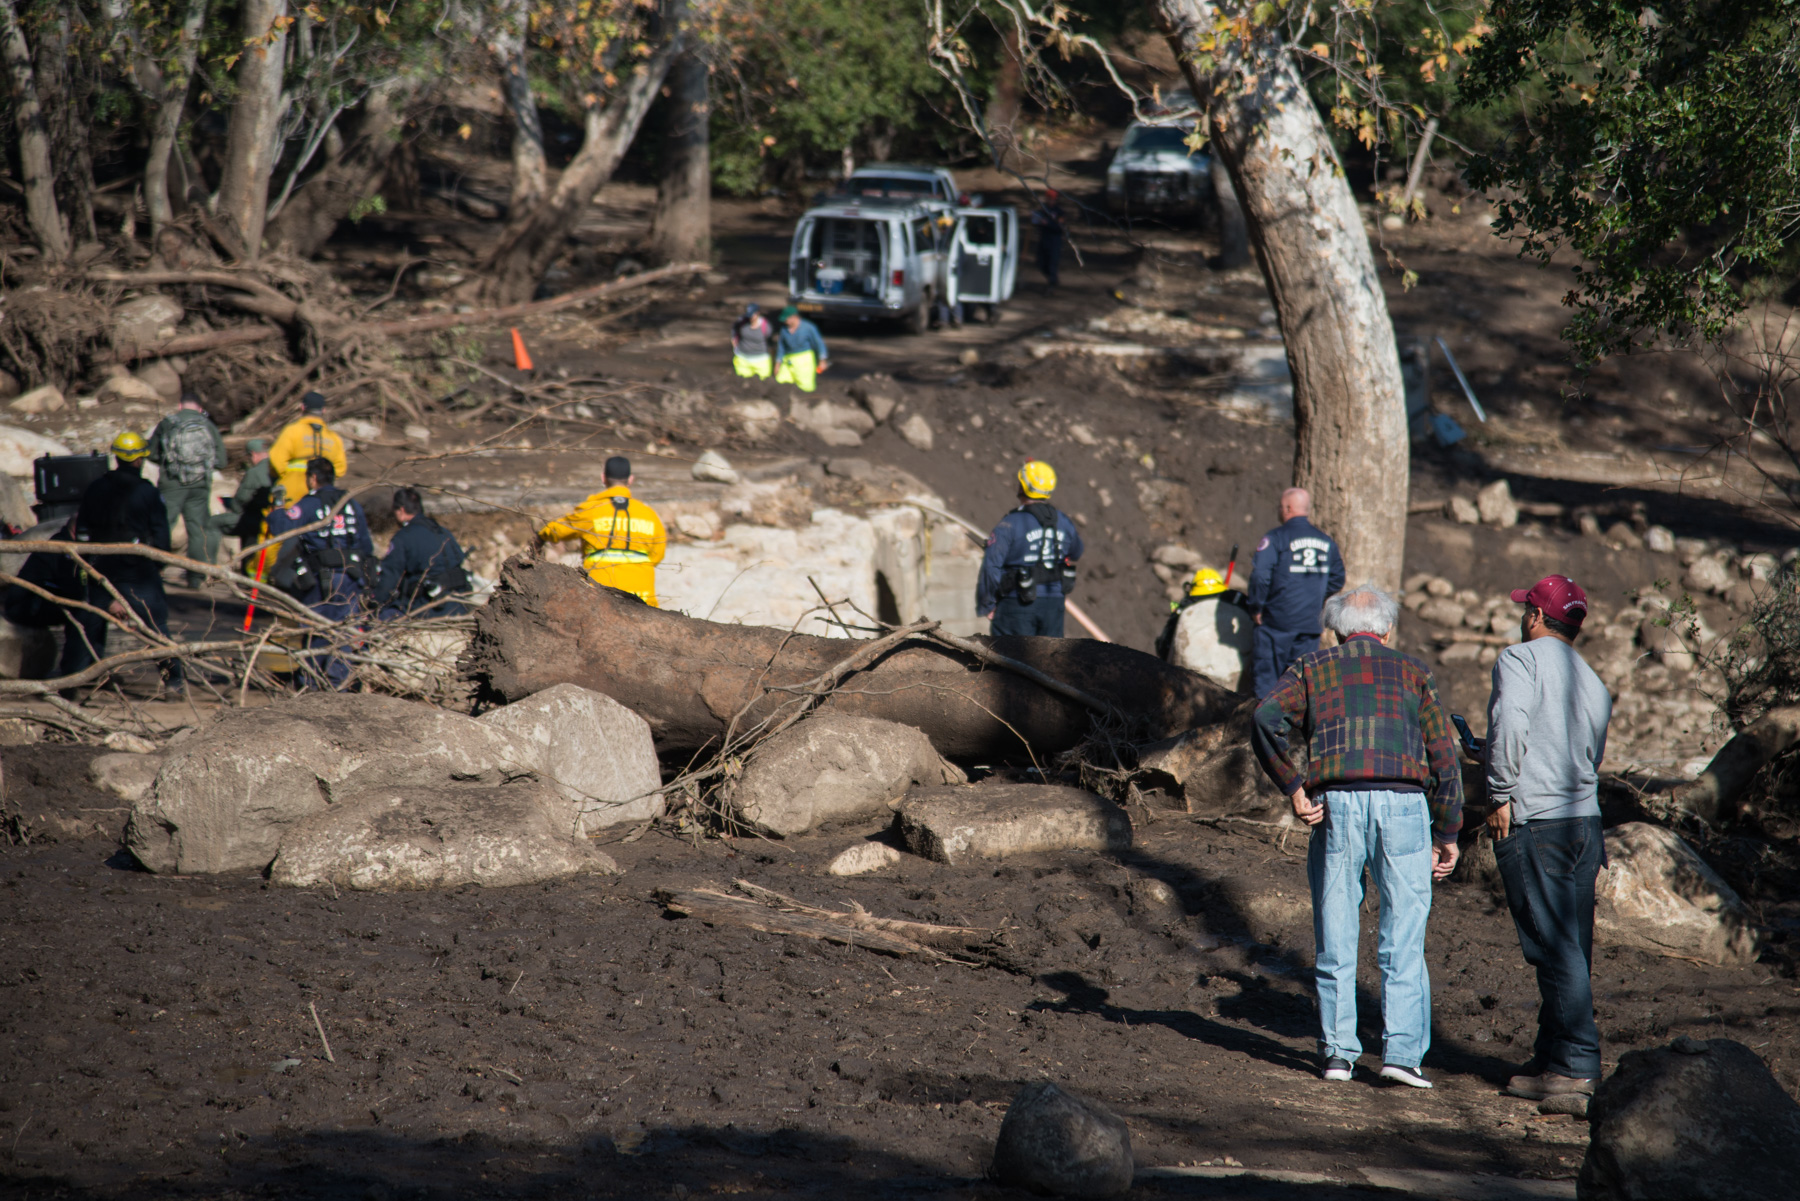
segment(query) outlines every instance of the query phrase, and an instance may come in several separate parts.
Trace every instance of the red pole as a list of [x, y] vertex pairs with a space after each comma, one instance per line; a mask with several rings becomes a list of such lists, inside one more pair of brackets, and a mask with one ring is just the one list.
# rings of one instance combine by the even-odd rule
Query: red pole
[[[248, 633], [251, 629], [256, 600], [260, 592], [260, 588], [253, 588], [252, 595], [246, 613], [243, 632]], [[260, 583], [263, 573], [268, 549], [265, 545], [259, 553], [255, 575], [255, 579]]]
[[1239, 548], [1235, 543], [1231, 550], [1227, 570], [1224, 577], [1224, 586], [1229, 586], [1235, 565], [1235, 561]]

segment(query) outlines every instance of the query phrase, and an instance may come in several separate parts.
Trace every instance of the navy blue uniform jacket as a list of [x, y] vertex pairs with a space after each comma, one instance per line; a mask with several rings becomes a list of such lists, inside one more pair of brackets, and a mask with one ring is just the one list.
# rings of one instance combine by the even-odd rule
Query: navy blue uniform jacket
[[[425, 516], [417, 516], [395, 533], [386, 556], [381, 561], [379, 575], [372, 599], [377, 608], [393, 604], [407, 611], [431, 599], [422, 594], [428, 579], [456, 571], [464, 562], [464, 551], [448, 531]], [[463, 612], [461, 605], [433, 609], [434, 613]]]
[[[1057, 510], [1054, 532], [1046, 528], [1022, 506], [1006, 514], [994, 529], [987, 542], [976, 597], [977, 614], [984, 615], [992, 611], [999, 597], [1015, 591], [1013, 581], [1007, 578], [1009, 568], [1038, 563], [1059, 564], [1063, 559], [1078, 560], [1083, 552], [1083, 543], [1075, 526], [1065, 514]], [[1038, 585], [1038, 595], [1062, 597], [1062, 587], [1060, 579]], [[1045, 546], [1046, 535], [1052, 539], [1051, 545]]]
[[1303, 516], [1297, 516], [1266, 534], [1257, 547], [1252, 564], [1248, 601], [1252, 613], [1262, 612], [1264, 625], [1282, 633], [1322, 634], [1321, 611], [1324, 600], [1342, 590], [1346, 581], [1346, 570], [1337, 544]]
[[[373, 546], [363, 509], [352, 499], [332, 520], [331, 524], [301, 535], [295, 540], [302, 551], [314, 553], [330, 549], [356, 552], [366, 566], [374, 562]], [[335, 487], [326, 487], [307, 495], [292, 505], [271, 511], [268, 523], [269, 534], [272, 538], [293, 529], [313, 524], [326, 518], [344, 492]], [[327, 573], [334, 577], [329, 587], [331, 594], [354, 592], [359, 586], [353, 581], [346, 581], [344, 570], [336, 569]], [[326, 588], [324, 582], [314, 582], [314, 589]]]

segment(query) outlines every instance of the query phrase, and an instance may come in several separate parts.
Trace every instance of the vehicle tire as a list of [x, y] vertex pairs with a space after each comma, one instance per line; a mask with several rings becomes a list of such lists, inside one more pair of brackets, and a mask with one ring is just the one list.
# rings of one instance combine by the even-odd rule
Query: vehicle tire
[[931, 294], [927, 291], [921, 297], [920, 303], [914, 311], [905, 318], [905, 327], [909, 333], [921, 335], [928, 333], [931, 325], [931, 311], [933, 302]]

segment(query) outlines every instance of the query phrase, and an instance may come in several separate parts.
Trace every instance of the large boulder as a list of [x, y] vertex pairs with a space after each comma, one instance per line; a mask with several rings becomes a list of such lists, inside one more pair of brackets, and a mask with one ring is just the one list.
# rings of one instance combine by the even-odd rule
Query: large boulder
[[1747, 964], [1758, 958], [1760, 941], [1749, 914], [1736, 892], [1680, 837], [1668, 829], [1647, 823], [1627, 823], [1606, 832], [1607, 867], [1601, 870], [1596, 886], [1596, 940], [1686, 956], [1720, 964]]
[[1067, 850], [1116, 851], [1130, 849], [1132, 826], [1126, 811], [1093, 793], [1074, 787], [989, 781], [972, 786], [913, 789], [899, 805], [900, 829], [910, 851], [951, 866], [1018, 855]]
[[649, 724], [636, 713], [604, 695], [572, 684], [559, 684], [485, 714], [478, 721], [505, 734], [528, 755], [524, 764], [550, 781], [574, 809], [577, 833], [586, 833], [617, 823], [643, 821], [662, 814], [661, 774]]
[[176, 327], [186, 314], [181, 303], [171, 297], [149, 293], [116, 306], [113, 311], [111, 335], [114, 346], [121, 350], [130, 350], [148, 347], [174, 336]]
[[273, 859], [288, 827], [351, 794], [379, 788], [442, 786], [454, 778], [498, 784], [509, 775], [525, 774], [530, 757], [495, 726], [422, 704], [371, 694], [314, 693], [261, 708], [223, 710], [170, 753], [150, 794], [136, 805], [126, 828], [126, 847], [150, 871], [187, 874], [262, 869]]
[[1699, 1040], [1683, 1036], [1667, 1047], [1624, 1054], [1615, 1072], [1603, 1081], [1590, 1103], [1591, 1141], [1577, 1181], [1577, 1195], [1585, 1201], [1763, 1201], [1796, 1195], [1796, 1148], [1800, 1148], [1800, 1108], [1751, 1049], [1730, 1039]]
[[1074, 1198], [1109, 1198], [1123, 1195], [1132, 1185], [1135, 1169], [1128, 1128], [1122, 1119], [1102, 1105], [1069, 1094], [1050, 1081], [1026, 1083], [1015, 1096], [1005, 1116], [995, 1147], [994, 1174], [1001, 1183], [1035, 1192]]
[[1223, 722], [1199, 727], [1139, 749], [1139, 783], [1144, 786], [1161, 788], [1181, 798], [1187, 811], [1215, 817], [1264, 813], [1282, 799], [1256, 760], [1250, 741], [1250, 727], [1255, 705], [1248, 701]]
[[1249, 674], [1253, 623], [1249, 610], [1225, 598], [1236, 593], [1201, 598], [1181, 612], [1170, 648], [1169, 661], [1208, 677], [1229, 690], [1236, 691]]
[[36, 459], [45, 455], [65, 456], [71, 453], [67, 446], [55, 439], [16, 427], [0, 425], [0, 474], [23, 478], [33, 477], [33, 464]]
[[729, 787], [726, 800], [743, 822], [782, 836], [796, 834], [827, 823], [860, 820], [883, 814], [914, 785], [938, 785], [960, 778], [960, 772], [944, 763], [925, 734], [913, 727], [884, 720], [818, 712], [757, 748], [744, 771]]
[[525, 779], [497, 786], [462, 784], [372, 789], [352, 795], [293, 824], [285, 833], [270, 873], [274, 884], [301, 887], [327, 884], [353, 890], [394, 891], [453, 887], [465, 884], [505, 886], [539, 882], [579, 874], [617, 872], [615, 861], [567, 829], [567, 803], [558, 788], [545, 781]]

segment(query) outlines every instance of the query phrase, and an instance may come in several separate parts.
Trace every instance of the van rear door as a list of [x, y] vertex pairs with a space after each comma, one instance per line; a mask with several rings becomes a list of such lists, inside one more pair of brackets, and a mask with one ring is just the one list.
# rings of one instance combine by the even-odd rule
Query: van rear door
[[813, 257], [812, 246], [816, 225], [816, 217], [804, 216], [796, 227], [790, 249], [790, 256], [788, 290], [790, 296], [798, 298], [806, 292], [811, 284], [809, 262]]
[[1013, 296], [1020, 256], [1020, 225], [1017, 211], [1011, 205], [991, 210], [1001, 215], [1002, 251], [1003, 265], [999, 301], [1010, 300]]
[[1010, 296], [1011, 290], [1006, 268], [1006, 222], [1003, 215], [1011, 210], [989, 209], [958, 209], [952, 242], [949, 267], [949, 302], [996, 304]]

